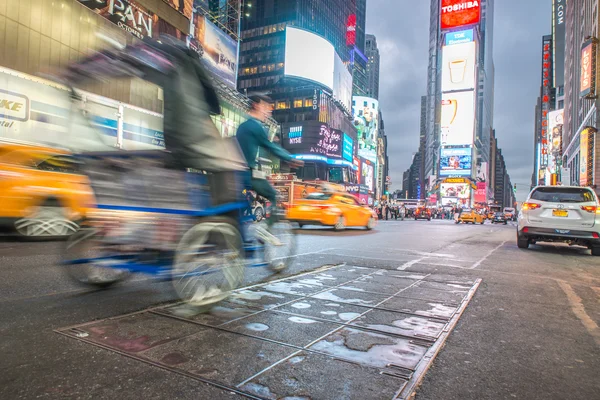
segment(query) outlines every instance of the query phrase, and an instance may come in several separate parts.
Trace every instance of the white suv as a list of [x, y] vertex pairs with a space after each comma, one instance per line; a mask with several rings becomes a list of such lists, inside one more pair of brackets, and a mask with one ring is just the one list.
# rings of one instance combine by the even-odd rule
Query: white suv
[[592, 189], [585, 187], [541, 186], [533, 189], [527, 201], [523, 204], [518, 216], [517, 245], [524, 249], [537, 242], [565, 242], [590, 248], [594, 256], [600, 256], [600, 204], [596, 195]]

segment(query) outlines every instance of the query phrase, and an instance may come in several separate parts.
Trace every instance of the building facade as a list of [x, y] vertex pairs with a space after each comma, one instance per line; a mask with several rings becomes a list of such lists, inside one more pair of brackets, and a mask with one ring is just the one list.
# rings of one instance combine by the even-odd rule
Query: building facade
[[598, 84], [597, 51], [599, 34], [598, 27], [599, 20], [597, 0], [571, 0], [566, 2], [565, 33], [564, 92], [564, 123], [562, 135], [563, 157], [563, 164], [567, 169], [563, 171], [568, 174], [570, 183], [578, 185], [597, 187], [600, 182], [600, 161], [597, 141], [598, 119]]
[[367, 34], [366, 39], [365, 52], [368, 59], [367, 70], [367, 77], [368, 82], [367, 87], [367, 96], [372, 98], [379, 99], [380, 64], [380, 56], [375, 35]]

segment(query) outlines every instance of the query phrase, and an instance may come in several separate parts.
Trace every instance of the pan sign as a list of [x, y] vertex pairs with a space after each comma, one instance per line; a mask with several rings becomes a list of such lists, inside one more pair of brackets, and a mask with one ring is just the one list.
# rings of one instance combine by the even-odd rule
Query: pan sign
[[132, 34], [140, 39], [147, 37], [152, 37], [153, 33], [154, 16], [131, 0], [79, 0], [80, 3], [93, 10], [98, 14], [116, 24], [119, 28]]

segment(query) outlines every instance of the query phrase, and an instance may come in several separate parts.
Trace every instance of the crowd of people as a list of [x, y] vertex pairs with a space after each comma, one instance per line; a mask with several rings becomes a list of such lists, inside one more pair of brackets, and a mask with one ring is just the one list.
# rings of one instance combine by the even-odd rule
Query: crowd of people
[[[415, 208], [406, 207], [402, 202], [394, 200], [380, 200], [382, 201], [375, 202], [374, 209], [378, 216], [379, 220], [396, 220], [401, 219], [401, 220], [414, 218], [416, 210]], [[457, 207], [448, 208], [450, 207], [431, 208], [431, 218], [436, 219], [451, 220], [455, 218], [457, 214], [460, 214], [461, 209]]]

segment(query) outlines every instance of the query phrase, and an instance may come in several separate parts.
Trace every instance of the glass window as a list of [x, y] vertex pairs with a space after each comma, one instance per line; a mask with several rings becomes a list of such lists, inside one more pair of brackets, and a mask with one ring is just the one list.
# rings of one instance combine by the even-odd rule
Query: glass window
[[306, 98], [304, 101], [304, 106], [307, 107], [311, 107], [312, 105], [312, 99], [310, 98]]
[[596, 201], [594, 196], [590, 190], [581, 188], [569, 188], [547, 187], [541, 187], [534, 191], [531, 196], [531, 200], [534, 200], [550, 202], [567, 203], [595, 202]]
[[332, 194], [328, 193], [311, 193], [306, 196], [307, 201], [308, 200], [327, 200], [331, 198], [332, 196]]
[[301, 99], [295, 99], [294, 102], [294, 108], [299, 108], [303, 107], [303, 100]]

